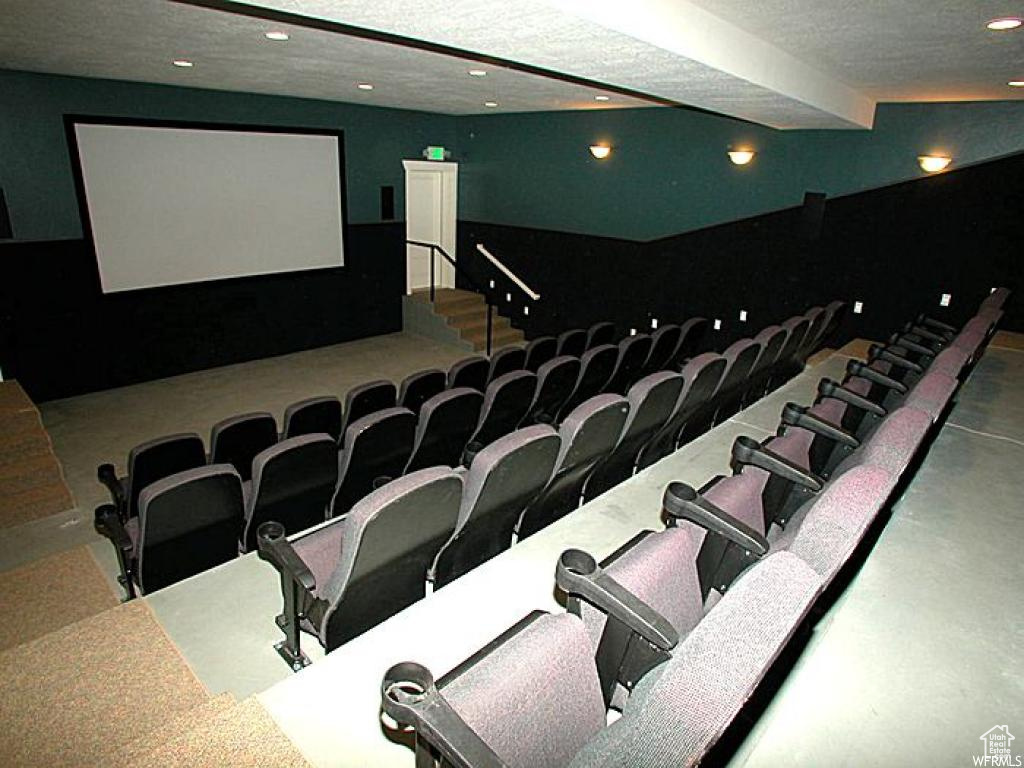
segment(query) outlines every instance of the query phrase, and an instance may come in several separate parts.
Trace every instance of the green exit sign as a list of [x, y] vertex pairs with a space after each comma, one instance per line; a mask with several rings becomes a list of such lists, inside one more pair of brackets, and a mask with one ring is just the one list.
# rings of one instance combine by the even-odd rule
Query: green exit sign
[[436, 160], [441, 161], [445, 160], [445, 148], [441, 146], [428, 146], [425, 151], [426, 156], [428, 160]]

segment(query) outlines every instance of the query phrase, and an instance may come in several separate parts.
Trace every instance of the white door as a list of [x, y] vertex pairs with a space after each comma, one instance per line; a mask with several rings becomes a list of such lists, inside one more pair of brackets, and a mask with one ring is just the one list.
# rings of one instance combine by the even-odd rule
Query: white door
[[[407, 239], [440, 245], [451, 257], [455, 258], [457, 163], [421, 161], [403, 161], [406, 172], [406, 207]], [[428, 289], [430, 285], [430, 267], [431, 249], [421, 246], [407, 245], [407, 293], [420, 289]], [[434, 266], [435, 285], [439, 287], [454, 287], [455, 281], [454, 268], [440, 254], [436, 254]]]

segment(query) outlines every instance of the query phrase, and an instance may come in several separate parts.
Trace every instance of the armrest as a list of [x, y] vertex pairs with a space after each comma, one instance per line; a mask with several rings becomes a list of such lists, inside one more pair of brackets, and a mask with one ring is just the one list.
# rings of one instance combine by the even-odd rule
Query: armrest
[[[878, 345], [871, 345], [869, 348], [869, 359], [873, 361], [876, 360], [882, 360], [894, 366], [920, 374], [924, 370], [922, 366], [893, 351], [893, 349], [898, 349], [902, 348], [917, 352], [921, 350], [920, 354], [932, 355], [932, 353], [924, 348], [910, 342], [903, 344], [901, 341], [898, 346], [892, 347], [882, 347]], [[911, 347], [917, 347], [917, 349], [911, 349]]]
[[382, 710], [400, 726], [414, 728], [418, 739], [423, 739], [438, 751], [445, 762], [455, 768], [505, 768], [505, 764], [450, 705], [437, 688], [433, 677], [425, 667], [413, 662], [403, 662], [393, 666], [385, 673], [381, 686]]
[[130, 556], [134, 547], [130, 537], [123, 525], [116, 507], [110, 503], [95, 508], [94, 529], [101, 535], [109, 539], [117, 549], [125, 555]]
[[847, 366], [847, 371], [849, 375], [863, 378], [873, 383], [893, 390], [901, 394], [905, 394], [908, 390], [907, 386], [898, 381], [871, 368], [866, 364], [856, 360], [850, 360]]
[[808, 412], [806, 407], [791, 402], [786, 404], [782, 412], [781, 419], [781, 425], [801, 428], [851, 448], [858, 448], [861, 442], [853, 435], [843, 429], [839, 426]]
[[886, 415], [888, 411], [884, 407], [828, 378], [819, 380], [818, 391], [820, 398], [832, 398], [843, 402], [850, 406], [855, 407], [877, 416], [882, 417]]
[[936, 329], [940, 332], [951, 335], [955, 335], [959, 331], [955, 327], [922, 314], [917, 319], [917, 324], [922, 325], [928, 328]]
[[730, 515], [699, 494], [689, 485], [677, 481], [669, 484], [664, 494], [663, 503], [665, 511], [675, 520], [686, 520], [722, 537], [746, 551], [758, 557], [763, 557], [769, 551], [769, 543], [761, 534], [744, 523]]
[[305, 590], [311, 593], [316, 589], [316, 581], [314, 575], [305, 563], [298, 555], [286, 537], [284, 526], [277, 522], [272, 521], [261, 524], [257, 530], [258, 556], [273, 565], [282, 575], [286, 575]]
[[894, 336], [889, 345], [890, 350], [894, 348], [912, 352], [926, 358], [930, 362], [941, 348], [941, 346], [932, 347], [927, 344], [925, 339], [913, 333], [907, 333]]
[[609, 576], [604, 571], [589, 554], [577, 549], [570, 549], [563, 552], [557, 563], [555, 579], [558, 587], [568, 594], [581, 597], [623, 624], [659, 649], [667, 651], [675, 647], [679, 639], [678, 632], [664, 617]]
[[750, 437], [740, 436], [734, 442], [732, 449], [732, 460], [734, 469], [748, 465], [756, 467], [815, 492], [820, 491], [824, 483], [822, 479], [786, 458], [766, 448]]
[[922, 324], [910, 322], [903, 327], [903, 334], [913, 334], [925, 340], [933, 342], [945, 346], [950, 340], [947, 335], [936, 332], [926, 327]]
[[99, 466], [97, 470], [97, 477], [100, 483], [106, 487], [110, 493], [114, 505], [119, 513], [123, 518], [126, 513], [126, 498], [127, 494], [123, 485], [116, 475], [116, 471], [113, 464], [106, 463]]

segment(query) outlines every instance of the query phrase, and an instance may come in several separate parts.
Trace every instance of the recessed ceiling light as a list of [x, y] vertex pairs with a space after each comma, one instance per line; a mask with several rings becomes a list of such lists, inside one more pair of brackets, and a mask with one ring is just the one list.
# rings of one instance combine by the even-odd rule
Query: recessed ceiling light
[[475, 77], [484, 77], [487, 75], [487, 71], [480, 69], [472, 69], [468, 71], [468, 75]]
[[483, 103], [485, 107], [493, 108], [498, 106], [498, 102], [494, 101], [487, 101]]
[[283, 31], [270, 31], [265, 33], [265, 37], [269, 40], [274, 41], [287, 41], [290, 39], [290, 35]]
[[1011, 80], [1006, 84], [1012, 87], [1024, 87], [1024, 80]]
[[194, 63], [192, 61], [183, 59], [177, 59], [172, 61], [173, 65], [180, 68], [190, 68], [194, 67]]
[[610, 97], [606, 95], [598, 95], [594, 97], [596, 101], [602, 102], [606, 102], [610, 100]]
[[1020, 27], [1022, 23], [1022, 19], [1018, 17], [1001, 17], [989, 21], [986, 25], [988, 29], [996, 31], [1002, 31], [1014, 29]]
[[369, 83], [358, 83], [357, 86], [358, 89], [366, 91], [370, 91], [374, 89], [374, 85]]

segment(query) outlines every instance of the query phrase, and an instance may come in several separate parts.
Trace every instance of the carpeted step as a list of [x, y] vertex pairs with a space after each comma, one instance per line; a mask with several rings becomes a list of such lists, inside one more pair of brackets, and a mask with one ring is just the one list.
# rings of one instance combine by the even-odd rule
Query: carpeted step
[[[156, 729], [173, 718], [205, 703], [209, 697], [143, 600], [134, 600], [0, 653], [0, 766], [115, 766], [126, 745]], [[25, 610], [40, 623], [54, 620], [29, 606]]]
[[[141, 764], [142, 758], [167, 746], [191, 733], [195, 729], [202, 728], [215, 719], [236, 706], [237, 702], [230, 692], [220, 694], [197, 706], [160, 724], [154, 731], [130, 742], [124, 746], [122, 755], [114, 764], [120, 765]], [[159, 765], [159, 763], [150, 763], [150, 765]]]
[[249, 698], [229, 709], [221, 712], [156, 748], [132, 758], [130, 765], [159, 766], [163, 768], [222, 768], [226, 766], [252, 768], [308, 768], [309, 764], [294, 745], [284, 734], [256, 698]]
[[51, 555], [10, 571], [0, 573], [0, 651], [28, 642], [61, 628], [116, 607], [119, 603], [88, 547], [80, 547]]

